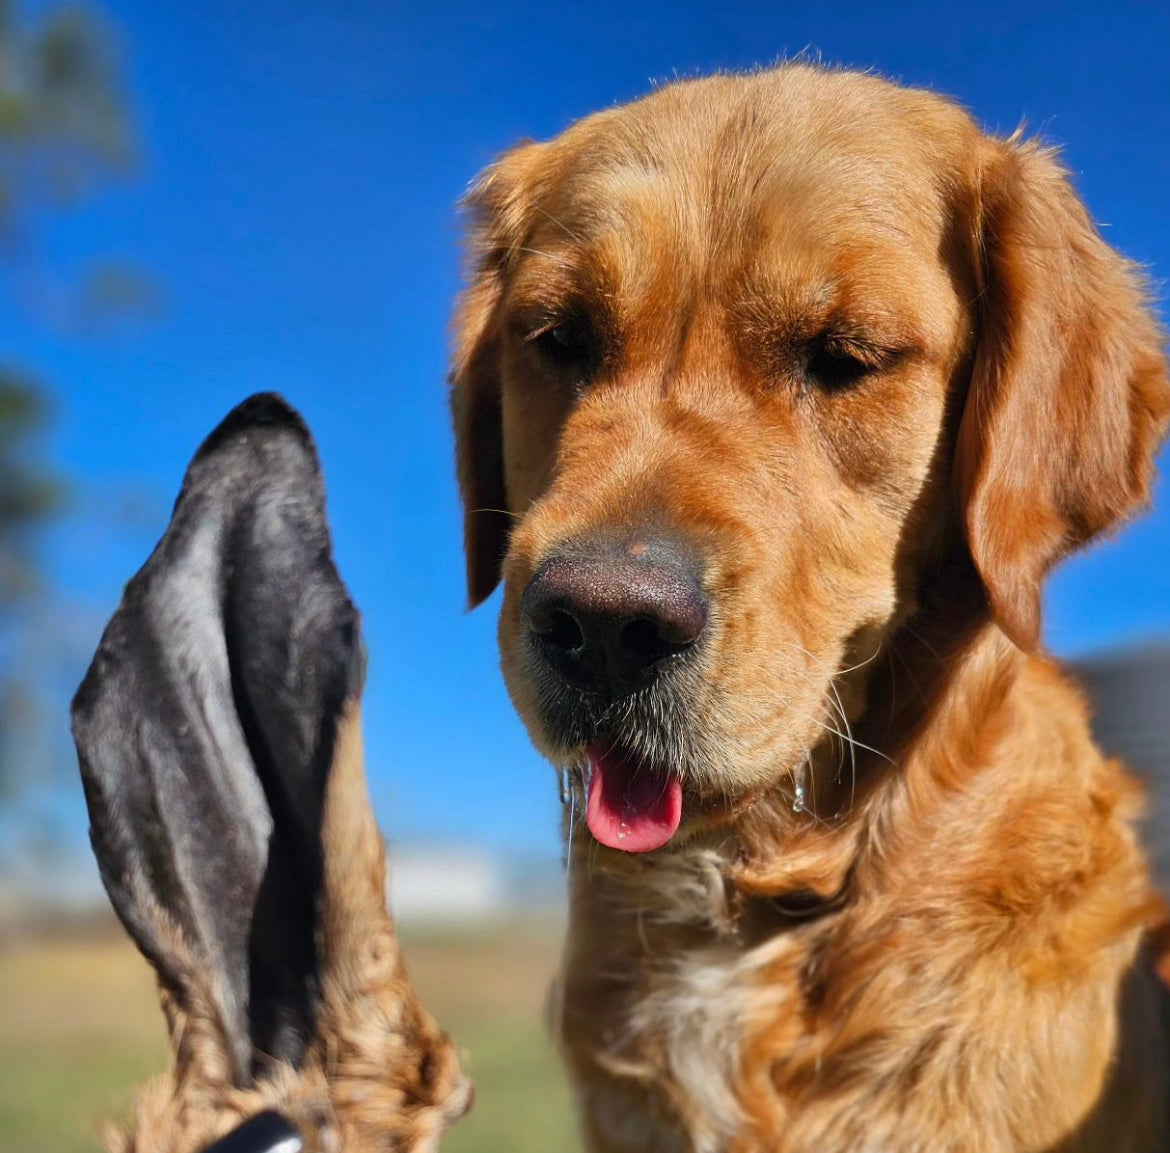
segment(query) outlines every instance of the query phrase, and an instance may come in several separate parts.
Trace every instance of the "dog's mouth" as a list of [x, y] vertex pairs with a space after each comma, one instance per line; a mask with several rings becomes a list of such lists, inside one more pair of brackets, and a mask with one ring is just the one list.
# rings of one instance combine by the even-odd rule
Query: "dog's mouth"
[[663, 771], [623, 746], [595, 742], [587, 745], [585, 751], [586, 822], [591, 833], [599, 843], [617, 850], [632, 853], [650, 852], [664, 847], [679, 829], [683, 808], [683, 786], [679, 774]]

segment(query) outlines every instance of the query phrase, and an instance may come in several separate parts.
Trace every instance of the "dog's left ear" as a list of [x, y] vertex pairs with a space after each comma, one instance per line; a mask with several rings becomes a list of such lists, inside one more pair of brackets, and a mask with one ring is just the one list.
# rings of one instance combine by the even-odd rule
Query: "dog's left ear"
[[1170, 392], [1163, 340], [1138, 269], [1103, 241], [1051, 150], [1014, 140], [991, 142], [979, 184], [981, 264], [979, 344], [959, 433], [956, 475], [971, 554], [986, 588], [994, 620], [1021, 649], [1032, 650], [1039, 642], [1041, 581], [1056, 561], [1141, 507], [1149, 497], [1156, 451], [1170, 414]]

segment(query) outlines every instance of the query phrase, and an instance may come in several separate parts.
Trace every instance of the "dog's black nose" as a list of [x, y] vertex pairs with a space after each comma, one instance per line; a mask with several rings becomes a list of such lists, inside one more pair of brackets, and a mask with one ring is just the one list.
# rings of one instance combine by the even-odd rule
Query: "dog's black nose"
[[659, 538], [636, 539], [614, 544], [576, 544], [543, 563], [522, 596], [522, 616], [537, 654], [567, 682], [579, 688], [619, 695], [649, 681], [666, 659], [684, 652], [697, 642], [706, 626], [708, 605], [695, 566], [683, 545]]

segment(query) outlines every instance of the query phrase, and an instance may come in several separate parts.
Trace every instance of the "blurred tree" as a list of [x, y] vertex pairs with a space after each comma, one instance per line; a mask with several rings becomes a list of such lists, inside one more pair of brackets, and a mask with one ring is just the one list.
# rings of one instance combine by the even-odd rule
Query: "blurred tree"
[[38, 587], [32, 544], [35, 531], [61, 504], [62, 486], [35, 458], [34, 450], [48, 416], [48, 403], [42, 390], [32, 382], [9, 370], [0, 372], [0, 613], [10, 613]]
[[[126, 105], [109, 35], [97, 14], [75, 5], [37, 6], [37, 16], [22, 18], [12, 0], [0, 0], [0, 277], [10, 280], [38, 263], [35, 249], [27, 245], [35, 220], [47, 211], [73, 205], [107, 180], [128, 170], [135, 156]], [[40, 586], [36, 547], [38, 531], [61, 509], [65, 485], [41, 459], [41, 440], [52, 408], [43, 387], [18, 369], [0, 366], [0, 795], [14, 781], [13, 735], [28, 725], [33, 702], [14, 667], [17, 635]], [[111, 274], [103, 267], [97, 291]], [[93, 296], [91, 285], [82, 294]]]
[[0, 0], [0, 227], [9, 233], [27, 212], [46, 197], [75, 199], [132, 161], [133, 151], [123, 95], [108, 37], [95, 14], [75, 6], [53, 8], [34, 22], [18, 20], [11, 0]]

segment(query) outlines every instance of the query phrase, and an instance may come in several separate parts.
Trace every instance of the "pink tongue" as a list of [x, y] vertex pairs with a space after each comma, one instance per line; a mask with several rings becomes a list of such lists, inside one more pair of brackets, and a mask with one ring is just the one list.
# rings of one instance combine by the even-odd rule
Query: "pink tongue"
[[586, 816], [589, 829], [597, 840], [608, 847], [634, 853], [654, 851], [665, 845], [679, 828], [682, 812], [682, 784], [677, 776], [662, 777], [636, 758], [620, 750], [590, 746], [586, 750], [589, 766], [589, 780]]

